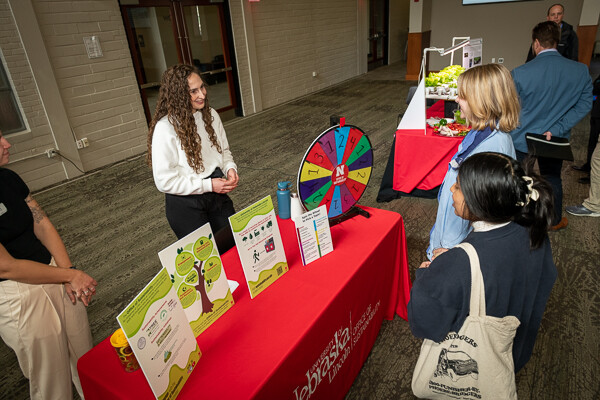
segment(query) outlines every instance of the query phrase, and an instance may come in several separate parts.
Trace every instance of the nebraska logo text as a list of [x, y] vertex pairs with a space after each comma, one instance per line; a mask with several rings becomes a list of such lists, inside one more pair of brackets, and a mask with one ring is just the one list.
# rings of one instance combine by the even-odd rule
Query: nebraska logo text
[[379, 301], [373, 308], [370, 304], [354, 326], [353, 327], [351, 314], [348, 327], [341, 327], [335, 332], [333, 337], [323, 351], [318, 359], [313, 365], [305, 374], [307, 382], [303, 387], [298, 387], [294, 390], [295, 400], [308, 400], [315, 392], [317, 388], [326, 377], [330, 384], [344, 364], [357, 341], [362, 335], [379, 309], [380, 306]]

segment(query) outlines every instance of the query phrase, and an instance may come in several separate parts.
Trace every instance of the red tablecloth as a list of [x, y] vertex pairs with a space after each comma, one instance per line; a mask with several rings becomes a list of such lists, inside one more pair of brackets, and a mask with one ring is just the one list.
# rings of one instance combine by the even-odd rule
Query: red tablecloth
[[[335, 251], [306, 266], [302, 267], [293, 224], [290, 220], [280, 220], [279, 225], [290, 270], [255, 299], [250, 299], [237, 252], [234, 248], [221, 257], [228, 277], [241, 283], [233, 295], [236, 304], [196, 339], [203, 355], [178, 398], [243, 399], [247, 398], [274, 399], [343, 398], [360, 370], [377, 336], [383, 318], [392, 319], [395, 313], [406, 319], [411, 284], [407, 265], [406, 242], [402, 217], [397, 213], [365, 207], [372, 217], [357, 216], [331, 228]], [[149, 399], [154, 397], [141, 371], [125, 373], [107, 338], [79, 359], [78, 370], [86, 399]]]
[[[427, 126], [426, 133], [421, 130], [408, 130], [400, 129], [396, 131], [393, 185], [393, 190], [409, 193], [414, 189], [429, 190], [439, 186], [442, 182], [448, 168], [448, 163], [456, 152], [463, 137], [446, 137], [433, 134], [433, 128]], [[438, 101], [427, 110], [427, 117], [444, 117], [444, 101]]]

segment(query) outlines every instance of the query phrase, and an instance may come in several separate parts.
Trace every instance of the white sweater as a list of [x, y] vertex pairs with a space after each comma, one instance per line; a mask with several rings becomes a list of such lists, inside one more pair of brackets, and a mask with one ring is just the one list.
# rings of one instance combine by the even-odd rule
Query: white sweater
[[200, 194], [212, 191], [212, 181], [209, 177], [218, 166], [226, 176], [231, 168], [238, 171], [233, 159], [222, 122], [217, 112], [211, 108], [211, 113], [214, 119], [212, 124], [222, 150], [222, 154], [212, 145], [202, 119], [201, 112], [195, 112], [194, 117], [201, 140], [202, 146], [201, 154], [204, 170], [197, 174], [190, 166], [174, 128], [166, 116], [159, 120], [155, 127], [152, 142], [152, 165], [154, 181], [159, 191], [176, 195], [183, 195]]

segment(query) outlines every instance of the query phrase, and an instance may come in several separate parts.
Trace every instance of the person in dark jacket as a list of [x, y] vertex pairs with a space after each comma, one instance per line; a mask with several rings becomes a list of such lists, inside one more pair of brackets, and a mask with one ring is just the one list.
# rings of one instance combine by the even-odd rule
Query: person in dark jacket
[[[465, 160], [459, 168], [458, 179], [452, 188], [454, 213], [472, 224], [473, 230], [464, 240], [476, 249], [484, 282], [487, 315], [500, 318], [510, 315], [517, 317], [521, 321], [513, 343], [513, 356], [515, 372], [519, 371], [530, 359], [547, 301], [557, 276], [547, 232], [551, 223], [553, 197], [550, 184], [533, 172], [532, 164], [524, 168], [515, 159], [500, 153], [485, 152], [473, 155]], [[417, 269], [408, 309], [408, 319], [411, 330], [415, 336], [441, 342], [448, 333], [459, 331], [469, 313], [471, 283], [470, 262], [466, 252], [459, 248], [453, 248], [437, 256], [432, 262], [425, 262]]]
[[[547, 16], [547, 21], [552, 21], [558, 24], [560, 28], [560, 41], [557, 47], [558, 52], [565, 57], [578, 62], [578, 38], [573, 26], [563, 21], [564, 11], [564, 6], [558, 3], [553, 5], [548, 9]], [[527, 62], [533, 59], [536, 55], [531, 46], [526, 61]]]

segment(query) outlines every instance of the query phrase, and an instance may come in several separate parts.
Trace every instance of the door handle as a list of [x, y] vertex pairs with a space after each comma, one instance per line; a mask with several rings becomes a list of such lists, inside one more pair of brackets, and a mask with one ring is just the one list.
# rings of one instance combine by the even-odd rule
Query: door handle
[[232, 70], [232, 67], [225, 67], [227, 68], [223, 68], [209, 71], [203, 72], [199, 75], [211, 75]]
[[147, 82], [149, 83], [141, 84], [140, 87], [141, 89], [145, 89], [153, 87], [158, 87], [160, 86], [160, 82]]

